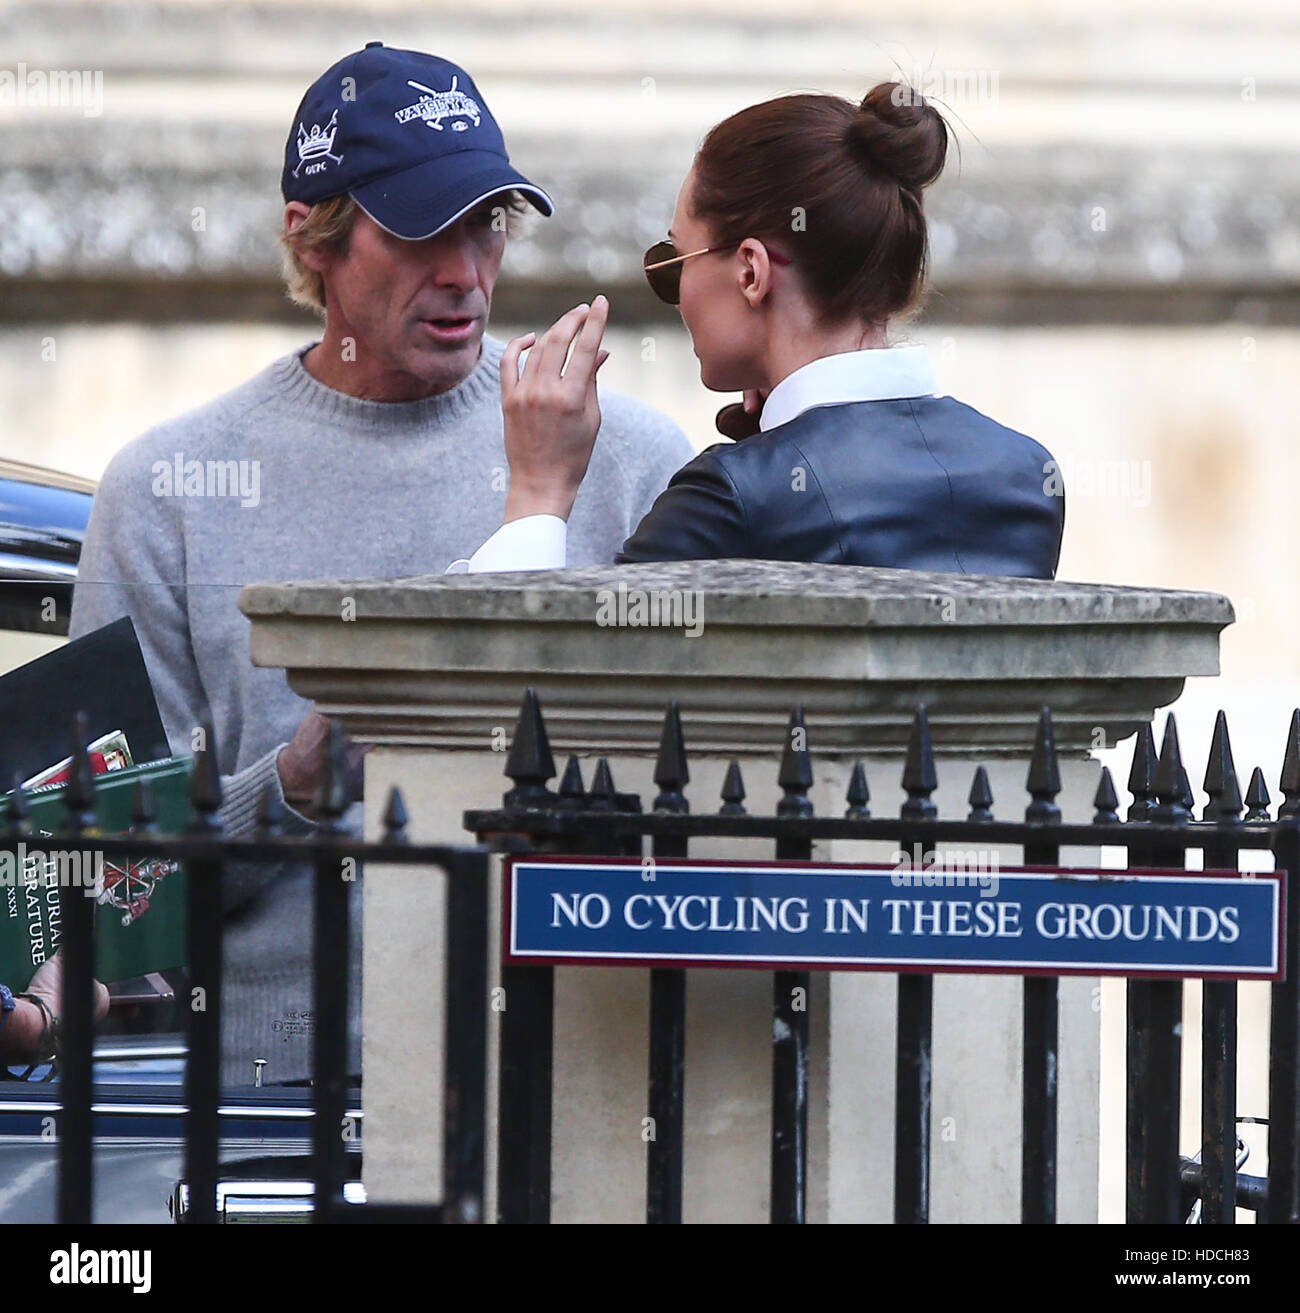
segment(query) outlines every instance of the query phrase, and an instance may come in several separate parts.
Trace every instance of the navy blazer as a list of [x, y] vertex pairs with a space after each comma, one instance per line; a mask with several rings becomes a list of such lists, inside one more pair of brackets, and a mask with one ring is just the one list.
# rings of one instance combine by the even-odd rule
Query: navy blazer
[[615, 559], [619, 562], [730, 558], [818, 562], [974, 574], [1052, 579], [1058, 562], [1064, 523], [1064, 498], [1053, 458], [1043, 446], [949, 397], [919, 396], [813, 407], [784, 424], [735, 443], [713, 445], [677, 472]]

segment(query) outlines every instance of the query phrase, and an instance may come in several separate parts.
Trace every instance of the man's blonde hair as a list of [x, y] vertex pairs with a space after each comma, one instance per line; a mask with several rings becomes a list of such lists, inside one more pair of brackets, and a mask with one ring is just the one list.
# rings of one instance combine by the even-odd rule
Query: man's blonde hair
[[[301, 252], [311, 250], [331, 250], [344, 254], [361, 207], [349, 195], [343, 194], [312, 205], [306, 217], [291, 235], [279, 233], [279, 241], [283, 251], [283, 273], [288, 297], [296, 304], [324, 317], [326, 297], [323, 276], [308, 267], [301, 257]], [[506, 232], [511, 238], [518, 235], [531, 206], [519, 191], [508, 191], [491, 198], [501, 207]]]
[[301, 257], [301, 251], [331, 249], [341, 252], [345, 251], [360, 208], [350, 195], [343, 194], [312, 205], [302, 223], [289, 236], [282, 232], [279, 238], [283, 251], [283, 272], [287, 294], [292, 302], [325, 317], [325, 288], [322, 274], [308, 267]]

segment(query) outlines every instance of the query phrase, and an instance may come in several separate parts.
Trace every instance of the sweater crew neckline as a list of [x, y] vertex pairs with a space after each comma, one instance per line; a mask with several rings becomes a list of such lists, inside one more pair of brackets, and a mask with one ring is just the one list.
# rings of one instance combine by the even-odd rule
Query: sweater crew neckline
[[494, 396], [499, 384], [499, 366], [504, 344], [484, 333], [479, 361], [468, 376], [448, 391], [430, 397], [404, 402], [383, 402], [354, 397], [323, 384], [307, 371], [302, 357], [318, 343], [313, 341], [280, 358], [269, 367], [277, 394], [300, 416], [315, 415], [318, 419], [348, 427], [349, 431], [379, 436], [409, 432], [413, 428], [441, 425], [465, 418]]

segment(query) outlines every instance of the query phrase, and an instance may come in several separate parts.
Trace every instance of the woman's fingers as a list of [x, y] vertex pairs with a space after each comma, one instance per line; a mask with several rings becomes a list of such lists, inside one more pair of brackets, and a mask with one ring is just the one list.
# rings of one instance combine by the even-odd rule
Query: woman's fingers
[[523, 351], [532, 345], [536, 339], [536, 334], [531, 332], [510, 340], [504, 349], [500, 364], [501, 389], [503, 398], [510, 396], [519, 383], [519, 358]]
[[530, 380], [554, 382], [572, 377], [582, 386], [594, 374], [595, 360], [608, 319], [609, 301], [604, 295], [595, 297], [590, 306], [585, 303], [571, 309], [551, 326], [530, 353], [524, 368], [524, 377]]
[[590, 310], [589, 305], [583, 304], [572, 309], [564, 315], [546, 332], [529, 357], [525, 370], [526, 376], [553, 381], [562, 377], [565, 363], [574, 339]]
[[601, 346], [601, 340], [608, 320], [609, 302], [602, 294], [594, 298], [589, 311], [577, 335], [569, 365], [569, 371], [580, 381], [584, 381], [595, 375], [596, 358]]

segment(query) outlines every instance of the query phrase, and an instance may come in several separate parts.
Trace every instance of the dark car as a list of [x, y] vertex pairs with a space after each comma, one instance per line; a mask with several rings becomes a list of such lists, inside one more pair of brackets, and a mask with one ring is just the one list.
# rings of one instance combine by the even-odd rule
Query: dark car
[[[184, 1042], [180, 1036], [135, 1036], [97, 1041], [94, 1092], [94, 1222], [144, 1224], [183, 1221], [188, 1201], [184, 1183]], [[222, 1091], [220, 1219], [227, 1223], [309, 1221], [311, 1212], [311, 1088], [229, 1087]], [[57, 1074], [51, 1078], [0, 1083], [0, 1224], [56, 1221], [59, 1085]], [[359, 1181], [360, 1135], [349, 1148], [352, 1180], [344, 1191], [349, 1202], [365, 1202]], [[351, 1092], [348, 1117], [361, 1126], [358, 1091]], [[36, 1077], [48, 1076], [48, 1069], [37, 1069]]]
[[0, 458], [0, 674], [52, 648], [68, 631], [73, 585], [96, 485], [92, 480]]

